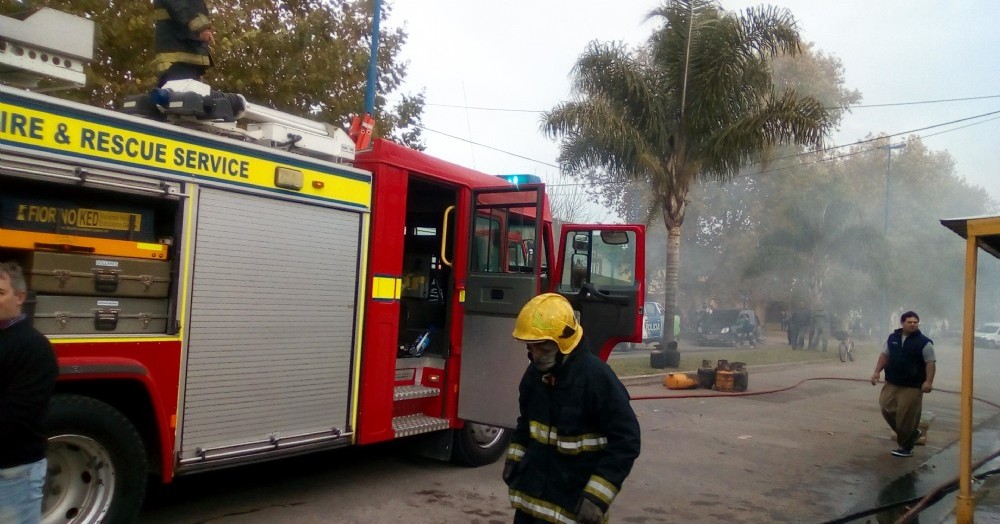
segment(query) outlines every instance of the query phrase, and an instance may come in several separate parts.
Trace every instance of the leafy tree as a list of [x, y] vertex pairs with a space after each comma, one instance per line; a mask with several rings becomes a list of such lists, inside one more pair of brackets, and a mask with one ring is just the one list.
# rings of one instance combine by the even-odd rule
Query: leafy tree
[[[346, 128], [352, 115], [363, 111], [372, 22], [370, 0], [234, 0], [214, 3], [212, 18], [218, 34], [212, 56], [217, 66], [209, 70], [205, 80], [217, 90], [243, 94], [251, 102]], [[56, 93], [61, 96], [109, 108], [117, 107], [126, 96], [154, 88], [156, 79], [150, 65], [153, 58], [153, 23], [151, 3], [119, 0], [0, 0], [0, 13], [9, 14], [41, 5], [93, 19], [97, 26], [95, 58], [88, 70], [88, 88], [84, 91]], [[380, 30], [375, 135], [389, 137], [422, 150], [419, 124], [424, 102], [424, 94], [404, 95], [397, 106], [389, 108], [384, 94], [397, 92], [406, 75], [406, 64], [398, 58], [408, 35], [401, 29], [386, 29], [384, 23]], [[383, 19], [391, 15], [391, 6], [383, 2]]]
[[[570, 173], [595, 173], [594, 181], [618, 187], [631, 178], [649, 183], [653, 208], [660, 210], [667, 228], [665, 302], [666, 318], [672, 318], [676, 310], [680, 236], [689, 190], [699, 177], [727, 181], [766, 150], [783, 143], [819, 146], [831, 121], [821, 103], [813, 97], [803, 97], [790, 90], [776, 92], [768, 59], [783, 53], [796, 54], [802, 48], [793, 17], [787, 10], [765, 7], [749, 9], [740, 15], [726, 12], [712, 0], [668, 0], [648, 15], [663, 22], [644, 47], [632, 52], [619, 43], [592, 43], [576, 63], [573, 74], [574, 99], [560, 104], [543, 116], [543, 128], [549, 136], [563, 138], [560, 160]], [[621, 203], [621, 192], [604, 193], [607, 203]], [[663, 338], [670, 340], [674, 335], [667, 329]]]

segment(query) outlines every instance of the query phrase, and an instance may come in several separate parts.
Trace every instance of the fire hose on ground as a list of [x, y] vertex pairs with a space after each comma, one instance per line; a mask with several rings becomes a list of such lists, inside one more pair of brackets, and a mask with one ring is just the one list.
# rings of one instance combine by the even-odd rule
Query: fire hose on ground
[[[842, 524], [877, 513], [901, 506], [913, 504], [906, 513], [896, 520], [895, 524], [904, 524], [910, 522], [925, 508], [941, 499], [947, 494], [954, 491], [958, 488], [959, 478], [956, 477], [938, 485], [925, 495], [861, 511], [826, 522], [823, 524]], [[755, 391], [680, 394], [650, 395], [630, 396], [631, 401], [649, 400], [705, 398], [739, 397], [770, 394], [791, 390], [807, 382], [821, 380], [840, 381], [871, 382], [866, 379], [838, 377], [813, 377], [801, 380], [791, 386]], [[995, 458], [1000, 457], [1000, 450], [996, 450], [972, 465], [973, 472]], [[973, 480], [982, 480], [1000, 471], [1000, 469], [995, 469], [974, 476]], [[1000, 410], [1000, 404], [977, 397], [972, 399]], [[960, 394], [958, 391], [936, 388], [937, 392]]]

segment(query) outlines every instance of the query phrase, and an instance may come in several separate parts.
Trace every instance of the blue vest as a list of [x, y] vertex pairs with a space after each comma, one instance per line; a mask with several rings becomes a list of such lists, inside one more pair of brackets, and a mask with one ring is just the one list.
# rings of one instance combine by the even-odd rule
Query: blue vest
[[926, 380], [926, 363], [923, 357], [923, 348], [932, 341], [918, 330], [906, 337], [904, 342], [901, 327], [888, 336], [887, 343], [889, 357], [888, 362], [884, 370], [886, 382], [899, 386], [920, 388]]

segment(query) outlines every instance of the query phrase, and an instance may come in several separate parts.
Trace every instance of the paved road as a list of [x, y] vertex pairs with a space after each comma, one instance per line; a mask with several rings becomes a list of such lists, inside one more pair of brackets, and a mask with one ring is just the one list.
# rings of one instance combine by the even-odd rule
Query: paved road
[[[786, 391], [742, 397], [683, 398], [711, 393], [702, 390], [671, 391], [648, 381], [628, 386], [633, 396], [666, 396], [671, 398], [633, 401], [643, 430], [643, 452], [611, 512], [612, 523], [728, 522], [733, 523], [790, 522], [823, 522], [893, 496], [885, 487], [906, 474], [948, 469], [954, 461], [922, 466], [957, 440], [958, 396], [941, 390], [925, 396], [925, 410], [935, 413], [927, 446], [918, 448], [915, 458], [901, 459], [888, 455], [894, 444], [877, 410], [878, 388], [866, 383], [874, 363], [874, 355], [865, 355], [857, 362], [750, 368], [750, 393], [785, 388], [808, 378], [829, 377], [839, 380], [811, 380]], [[465, 523], [488, 524], [510, 522], [512, 516], [500, 478], [500, 464], [471, 469], [410, 457], [395, 445], [329, 453], [180, 479], [175, 485], [153, 497], [140, 519], [144, 523], [207, 523], [248, 524], [280, 522], [407, 523]], [[977, 396], [1000, 402], [1000, 382], [993, 377], [1000, 368], [1000, 351], [977, 350]], [[939, 348], [939, 389], [958, 391], [960, 361], [958, 348], [943, 346]], [[997, 414], [1000, 409], [977, 402], [975, 420], [980, 424]]]

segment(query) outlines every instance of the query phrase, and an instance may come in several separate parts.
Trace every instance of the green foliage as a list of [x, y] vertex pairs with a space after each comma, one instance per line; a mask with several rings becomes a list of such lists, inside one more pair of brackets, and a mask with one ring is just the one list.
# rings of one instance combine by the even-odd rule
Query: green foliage
[[790, 143], [812, 147], [820, 144], [832, 120], [817, 98], [799, 95], [793, 90], [776, 91], [769, 60], [781, 54], [797, 54], [801, 47], [794, 20], [788, 10], [758, 7], [738, 15], [724, 11], [716, 2], [705, 0], [668, 0], [649, 15], [662, 23], [642, 49], [630, 50], [618, 43], [590, 43], [573, 70], [574, 99], [559, 104], [543, 116], [543, 128], [549, 136], [562, 138], [560, 162], [569, 173], [587, 177], [598, 186], [603, 203], [621, 211], [633, 203], [627, 189], [632, 180], [648, 186], [649, 208], [661, 211], [667, 230], [664, 313], [669, 317], [675, 312], [679, 258], [679, 236], [690, 188], [699, 178], [729, 182], [741, 168], [779, 144]]
[[[205, 81], [218, 90], [243, 94], [250, 102], [346, 128], [352, 116], [363, 111], [370, 45], [372, 3], [367, 0], [234, 0], [215, 3], [211, 15], [217, 32], [213, 55], [216, 66], [208, 71]], [[56, 95], [110, 108], [118, 106], [125, 96], [154, 88], [156, 80], [150, 65], [153, 57], [153, 24], [151, 3], [119, 0], [0, 0], [0, 13], [7, 14], [41, 5], [93, 19], [97, 26], [95, 60], [88, 69], [88, 89]], [[380, 29], [375, 135], [387, 136], [422, 149], [419, 124], [424, 102], [423, 94], [402, 97], [401, 104], [389, 109], [384, 95], [397, 91], [406, 75], [406, 64], [398, 58], [407, 36], [402, 29], [385, 30]], [[391, 15], [391, 5], [383, 4], [383, 20]]]

